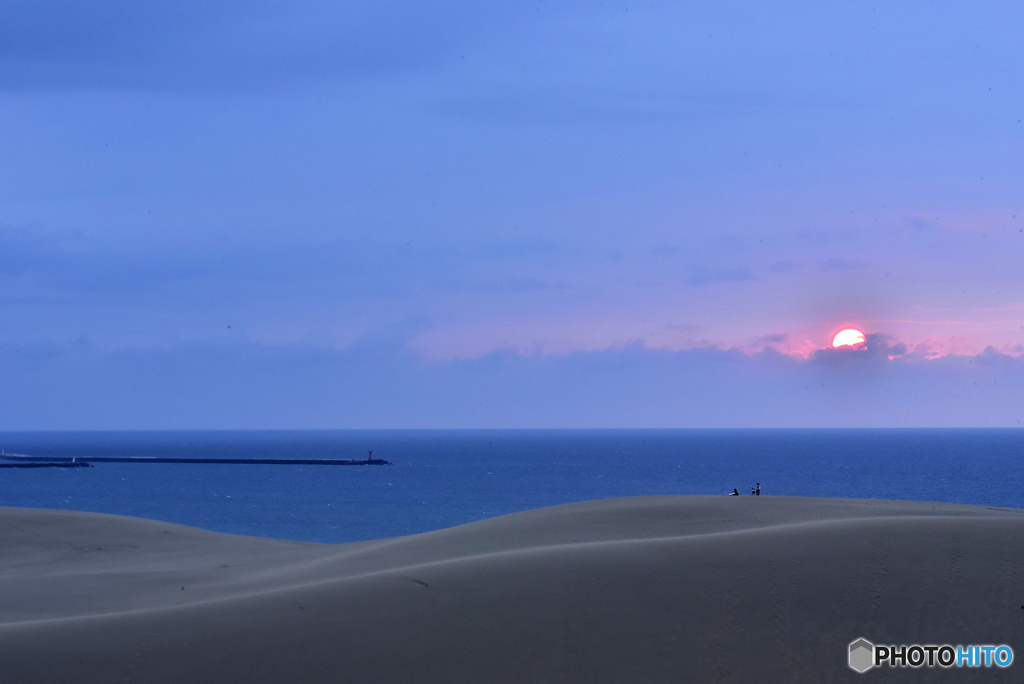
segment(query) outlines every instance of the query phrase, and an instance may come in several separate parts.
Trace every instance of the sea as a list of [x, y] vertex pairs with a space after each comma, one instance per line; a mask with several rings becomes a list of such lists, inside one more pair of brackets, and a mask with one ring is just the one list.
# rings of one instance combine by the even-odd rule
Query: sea
[[328, 543], [346, 542], [421, 533], [529, 509], [602, 498], [651, 495], [728, 495], [734, 488], [747, 497], [759, 482], [762, 495], [920, 500], [1024, 508], [1024, 429], [740, 429], [732, 430], [455, 430], [0, 432], [0, 446], [5, 452], [42, 456], [139, 456], [189, 458], [365, 458], [386, 459], [390, 466], [98, 463], [92, 468], [0, 469], [0, 505], [97, 512], [149, 518], [234, 534]]

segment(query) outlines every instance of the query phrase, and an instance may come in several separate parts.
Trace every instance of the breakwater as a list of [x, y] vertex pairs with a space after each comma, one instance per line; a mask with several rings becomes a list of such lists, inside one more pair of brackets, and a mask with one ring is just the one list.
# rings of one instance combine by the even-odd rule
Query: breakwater
[[0, 454], [0, 468], [59, 468], [92, 467], [99, 463], [166, 464], [212, 464], [235, 465], [306, 465], [329, 466], [392, 465], [388, 460], [372, 458], [372, 451], [370, 457], [365, 459], [344, 459], [260, 458], [214, 458], [192, 457], [157, 457], [135, 456], [103, 457], [61, 457], [35, 456], [20, 454]]

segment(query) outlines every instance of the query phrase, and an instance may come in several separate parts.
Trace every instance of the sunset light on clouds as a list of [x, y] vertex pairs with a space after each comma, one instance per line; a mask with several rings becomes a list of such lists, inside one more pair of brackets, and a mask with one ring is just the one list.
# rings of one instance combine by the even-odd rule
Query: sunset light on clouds
[[[17, 402], [0, 413], [0, 428], [379, 427], [595, 427], [1019, 425], [1024, 404], [1024, 137], [1022, 5], [1006, 2], [953, 6], [914, 2], [874, 7], [815, 3], [579, 3], [361, 2], [92, 4], [41, 0], [6, 3], [0, 36], [0, 379]], [[864, 344], [834, 349], [833, 338], [845, 326], [864, 331]]]

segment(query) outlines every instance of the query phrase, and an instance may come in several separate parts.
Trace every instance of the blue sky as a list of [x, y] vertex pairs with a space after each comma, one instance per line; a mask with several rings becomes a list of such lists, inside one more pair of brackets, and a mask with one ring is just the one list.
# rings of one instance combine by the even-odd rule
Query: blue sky
[[[6, 387], [0, 428], [596, 427], [1018, 425], [1024, 403], [1024, 99], [1024, 47], [1018, 37], [1024, 8], [1010, 1], [963, 7], [931, 2], [857, 3], [396, 2], [77, 2], [0, 0], [0, 380]], [[832, 333], [850, 324], [870, 334], [865, 349], [828, 351]]]

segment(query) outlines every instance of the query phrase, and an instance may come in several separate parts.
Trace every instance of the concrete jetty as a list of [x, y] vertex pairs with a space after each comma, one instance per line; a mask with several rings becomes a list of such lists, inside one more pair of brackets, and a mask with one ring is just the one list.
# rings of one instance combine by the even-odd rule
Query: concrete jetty
[[7, 467], [12, 468], [53, 467], [57, 468], [92, 467], [98, 463], [167, 464], [215, 464], [238, 465], [314, 465], [335, 466], [392, 465], [389, 461], [372, 457], [372, 451], [367, 459], [251, 458], [156, 457], [140, 456], [105, 457], [99, 456], [76, 457], [36, 456], [20, 454], [0, 454], [0, 468]]

